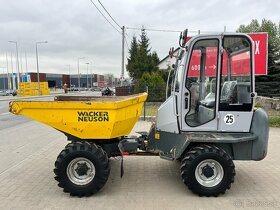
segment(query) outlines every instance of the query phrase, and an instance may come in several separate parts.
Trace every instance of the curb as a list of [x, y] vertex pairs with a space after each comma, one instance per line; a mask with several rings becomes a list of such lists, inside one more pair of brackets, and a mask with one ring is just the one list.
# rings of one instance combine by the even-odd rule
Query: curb
[[144, 116], [140, 116], [138, 120], [138, 121], [142, 121], [155, 122], [156, 120], [156, 116], [145, 116], [145, 120], [144, 121]]

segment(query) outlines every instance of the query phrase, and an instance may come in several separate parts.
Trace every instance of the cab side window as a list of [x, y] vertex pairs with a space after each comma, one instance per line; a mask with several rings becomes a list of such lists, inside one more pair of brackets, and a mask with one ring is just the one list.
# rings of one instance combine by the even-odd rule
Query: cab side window
[[251, 79], [251, 73], [252, 69], [251, 64], [251, 47], [250, 42], [247, 37], [243, 37], [225, 36], [223, 40], [223, 45], [222, 66], [221, 77], [220, 90], [220, 94], [219, 111], [251, 111], [252, 107], [252, 100], [249, 94], [252, 92]]

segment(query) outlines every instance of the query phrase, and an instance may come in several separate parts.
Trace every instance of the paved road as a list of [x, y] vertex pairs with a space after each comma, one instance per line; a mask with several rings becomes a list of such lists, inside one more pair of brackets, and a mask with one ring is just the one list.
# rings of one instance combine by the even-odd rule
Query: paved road
[[[0, 130], [13, 127], [20, 124], [30, 121], [31, 120], [23, 116], [16, 116], [10, 113], [9, 113], [8, 109], [9, 105], [9, 101], [0, 101]], [[16, 100], [37, 100], [35, 101], [41, 100], [45, 100], [43, 101], [49, 100], [53, 100], [53, 96], [49, 96], [49, 97], [36, 98], [30, 99], [19, 99], [11, 98], [11, 101]]]
[[[0, 96], [0, 130], [6, 129], [7, 128], [11, 128], [17, 125], [30, 121], [30, 119], [26, 117], [22, 116], [16, 116], [8, 112], [9, 103], [10, 101], [19, 100], [25, 100], [44, 101], [53, 101], [55, 95], [50, 95], [52, 96], [34, 97], [25, 97], [25, 98], [5, 96]], [[82, 92], [75, 92], [70, 94], [73, 95], [83, 95], [100, 96], [101, 94], [101, 92], [88, 92], [84, 91]]]
[[[57, 156], [67, 143], [66, 137], [61, 133], [50, 127], [24, 118], [20, 123], [9, 122], [16, 120], [20, 121], [20, 116], [6, 115], [0, 115], [0, 205], [0, 209], [110, 209], [157, 209], [179, 209], [206, 210], [235, 209], [264, 210], [280, 209], [280, 169], [279, 165], [280, 153], [280, 129], [274, 128], [270, 129], [268, 156], [262, 161], [235, 161], [237, 175], [231, 189], [224, 195], [215, 198], [199, 197], [191, 193], [184, 185], [181, 180], [178, 161], [172, 162], [155, 157], [129, 156], [124, 158], [125, 175], [120, 179], [120, 161], [116, 159], [110, 159], [111, 172], [108, 182], [102, 190], [94, 196], [83, 198], [71, 197], [67, 194], [63, 193], [62, 189], [58, 187], [53, 175], [54, 162]], [[134, 128], [132, 135], [137, 131], [148, 130], [150, 126], [149, 122], [139, 121]], [[0, 102], [0, 114], [5, 113], [7, 102]], [[9, 127], [1, 128], [6, 122], [2, 120], [6, 117]], [[52, 98], [44, 98], [48, 100]]]
[[[82, 198], [71, 197], [67, 194], [63, 193], [62, 189], [58, 187], [53, 175], [54, 162], [57, 156], [67, 143], [66, 138], [63, 134], [49, 127], [33, 121], [28, 122], [9, 128], [0, 131], [0, 209], [113, 209], [167, 209], [217, 210], [224, 209], [247, 209], [252, 210], [261, 209], [280, 209], [280, 184], [279, 179], [280, 169], [279, 165], [280, 153], [280, 143], [279, 139], [280, 129], [270, 129], [270, 134], [268, 155], [264, 161], [236, 161], [236, 177], [235, 182], [227, 193], [217, 198], [198, 197], [190, 192], [183, 184], [180, 177], [179, 163], [163, 160], [158, 157], [125, 157], [124, 162], [125, 172], [124, 177], [120, 179], [120, 161], [116, 159], [111, 159], [111, 172], [108, 182], [100, 192], [94, 196]], [[136, 131], [147, 130], [151, 124], [141, 121], [136, 124], [132, 135]]]

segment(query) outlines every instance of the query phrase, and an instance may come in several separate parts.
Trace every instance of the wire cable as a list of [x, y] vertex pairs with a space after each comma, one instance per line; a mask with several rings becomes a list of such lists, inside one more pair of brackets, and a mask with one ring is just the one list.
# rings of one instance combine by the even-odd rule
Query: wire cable
[[99, 12], [105, 19], [118, 33], [122, 34], [108, 19], [106, 17], [100, 10], [92, 0], [90, 0], [91, 2]]
[[[144, 30], [148, 31], [161, 32], [174, 32], [176, 33], [184, 31], [182, 30], [174, 30], [162, 29], [158, 29], [144, 28], [130, 27], [126, 27], [126, 29], [137, 30]], [[201, 30], [193, 31], [189, 31], [191, 30], [187, 31], [190, 33], [214, 33], [214, 31], [210, 32], [211, 31], [199, 31]]]
[[128, 50], [129, 48], [129, 46], [125, 35], [124, 39], [125, 37], [125, 41], [127, 48]]
[[125, 34], [127, 37], [127, 39], [128, 37], [131, 42], [132, 40], [132, 38], [126, 33]]
[[109, 16], [120, 29], [122, 28], [115, 20], [110, 14], [104, 6], [100, 1], [101, 0], [98, 0], [99, 3], [103, 8]]
[[143, 28], [130, 27], [126, 27], [126, 29], [139, 30], [153, 31], [162, 32], [174, 32], [179, 33], [177, 32], [181, 32], [183, 31], [176, 30], [172, 30], [158, 29]]

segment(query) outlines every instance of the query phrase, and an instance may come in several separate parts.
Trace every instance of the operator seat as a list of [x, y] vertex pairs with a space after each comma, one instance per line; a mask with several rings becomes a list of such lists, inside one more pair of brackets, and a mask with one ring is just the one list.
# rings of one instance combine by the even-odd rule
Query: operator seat
[[199, 100], [199, 85], [196, 83], [192, 83], [191, 87], [188, 89], [190, 89], [191, 99], [191, 107], [194, 111], [198, 108]]
[[237, 81], [225, 81], [222, 88], [221, 93], [221, 97], [220, 99], [221, 103], [232, 104], [237, 103], [237, 92], [236, 88], [237, 84]]

